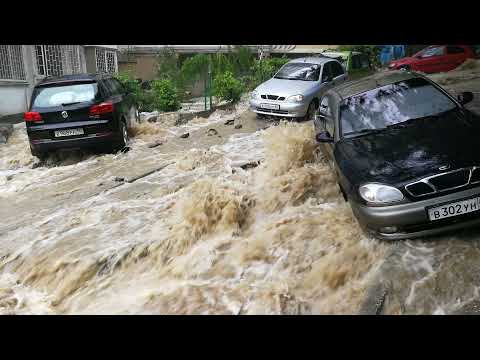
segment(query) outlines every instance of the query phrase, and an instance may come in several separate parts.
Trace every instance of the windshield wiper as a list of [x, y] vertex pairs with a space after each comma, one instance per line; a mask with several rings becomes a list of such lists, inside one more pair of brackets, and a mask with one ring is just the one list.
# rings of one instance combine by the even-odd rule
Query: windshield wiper
[[65, 106], [76, 104], [82, 103], [80, 102], [72, 102], [70, 103], [63, 103], [60, 105]]
[[352, 132], [346, 134], [344, 135], [350, 135], [354, 136], [365, 135], [382, 132], [388, 129], [386, 128], [378, 128], [376, 129], [363, 129], [358, 131]]

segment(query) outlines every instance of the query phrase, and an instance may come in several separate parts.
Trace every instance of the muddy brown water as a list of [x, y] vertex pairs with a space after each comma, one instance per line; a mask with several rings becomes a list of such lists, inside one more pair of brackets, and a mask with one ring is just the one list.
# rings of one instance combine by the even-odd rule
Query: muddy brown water
[[[256, 119], [243, 102], [230, 111], [217, 111], [207, 119], [195, 119], [180, 127], [169, 124], [140, 124], [134, 130], [129, 152], [116, 154], [68, 153], [53, 156], [41, 164], [30, 155], [24, 126], [18, 125], [8, 143], [0, 149], [0, 314], [344, 314], [367, 313], [444, 313], [469, 312], [476, 309], [479, 237], [473, 230], [429, 240], [386, 243], [365, 237], [339, 192], [328, 166], [316, 150], [311, 123], [277, 123]], [[163, 144], [149, 148], [155, 142]], [[234, 125], [224, 124], [233, 119]]]

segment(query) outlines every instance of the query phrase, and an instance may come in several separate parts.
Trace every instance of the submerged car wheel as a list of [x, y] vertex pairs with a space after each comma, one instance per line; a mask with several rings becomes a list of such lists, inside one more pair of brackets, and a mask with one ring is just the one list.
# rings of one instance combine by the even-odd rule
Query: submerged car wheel
[[128, 138], [128, 133], [125, 121], [121, 121], [120, 128], [118, 131], [118, 136], [120, 139], [116, 141], [108, 148], [108, 152], [112, 152], [114, 153], [123, 149], [127, 146], [129, 137]]
[[34, 150], [30, 145], [30, 148], [32, 156], [37, 157], [40, 161], [44, 161], [48, 156], [48, 152], [38, 151]]
[[301, 119], [304, 121], [308, 121], [313, 119], [315, 114], [316, 108], [315, 102], [313, 101], [311, 102], [310, 102], [306, 115]]
[[120, 144], [121, 146], [120, 150], [121, 149], [122, 149], [126, 146], [127, 146], [129, 138], [128, 135], [127, 126], [126, 128], [125, 122], [122, 121], [121, 124], [121, 131], [122, 139]]

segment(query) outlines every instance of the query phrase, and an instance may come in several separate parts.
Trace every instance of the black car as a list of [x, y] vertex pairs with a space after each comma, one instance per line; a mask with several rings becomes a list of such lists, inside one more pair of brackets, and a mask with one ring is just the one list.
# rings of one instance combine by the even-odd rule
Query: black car
[[456, 99], [441, 87], [422, 75], [404, 71], [377, 74], [352, 83], [340, 86], [325, 93], [314, 121], [316, 138], [336, 175], [341, 191], [350, 204], [355, 215], [363, 229], [376, 237], [386, 239], [398, 239], [418, 237], [480, 224], [480, 154], [476, 148], [480, 132], [480, 116], [463, 107], [474, 98], [472, 92], [464, 92]]
[[128, 93], [120, 82], [110, 75], [94, 74], [78, 74], [55, 77], [47, 77], [37, 84], [33, 90], [29, 111], [24, 114], [32, 155], [43, 158], [51, 151], [59, 149], [88, 148], [110, 151], [117, 151], [126, 146], [128, 141], [128, 130], [138, 118], [138, 111], [132, 94]]

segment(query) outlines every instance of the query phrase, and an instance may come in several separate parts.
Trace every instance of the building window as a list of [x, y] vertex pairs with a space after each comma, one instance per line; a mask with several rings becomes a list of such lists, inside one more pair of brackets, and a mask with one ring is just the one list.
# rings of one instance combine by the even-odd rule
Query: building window
[[23, 56], [23, 49], [22, 45], [0, 45], [0, 79], [9, 80], [26, 80], [25, 74]]
[[57, 76], [80, 73], [81, 72], [80, 59], [80, 51], [78, 45], [35, 45], [35, 54], [36, 58], [37, 72], [39, 75], [50, 76]]
[[95, 48], [96, 70], [100, 73], [113, 73], [117, 72], [117, 64], [116, 51], [112, 51], [99, 48]]

